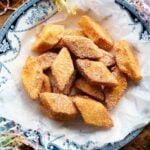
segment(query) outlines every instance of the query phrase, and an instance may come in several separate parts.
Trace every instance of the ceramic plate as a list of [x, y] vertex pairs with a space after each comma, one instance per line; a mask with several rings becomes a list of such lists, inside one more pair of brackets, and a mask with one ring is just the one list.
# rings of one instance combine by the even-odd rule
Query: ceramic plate
[[[17, 72], [17, 71], [13, 65], [8, 65], [6, 64], [11, 64], [14, 60], [15, 62], [18, 57], [23, 57], [19, 54], [23, 54], [21, 52], [22, 47], [28, 43], [24, 43], [24, 37], [29, 39], [30, 39], [30, 35], [29, 37], [25, 37], [26, 36], [26, 32], [30, 33], [32, 37], [32, 30], [43, 24], [53, 16], [59, 13], [56, 8], [56, 7], [53, 2], [54, 1], [42, 0], [31, 0], [29, 1], [28, 1], [15, 12], [14, 12], [8, 20], [0, 31], [0, 94], [4, 89], [7, 90], [8, 83], [7, 85], [7, 83], [11, 77], [14, 73], [14, 71]], [[48, 149], [54, 150], [65, 149], [71, 149], [69, 150], [78, 149], [87, 149], [91, 146], [94, 141], [87, 141], [85, 144], [81, 145], [77, 143], [79, 142], [73, 142], [66, 138], [63, 142], [64, 146], [59, 145], [59, 141], [62, 137], [61, 136], [57, 136], [53, 137], [51, 134], [51, 131], [45, 135], [39, 130], [23, 129], [20, 125], [13, 121], [12, 122], [10, 117], [8, 121], [8, 119], [5, 119], [2, 115], [0, 118], [0, 131], [1, 133], [7, 131], [7, 132], [12, 131], [16, 132], [22, 135], [27, 138], [28, 141], [34, 146], [38, 145], [38, 149], [43, 149], [41, 150]], [[134, 131], [124, 138], [124, 139], [113, 144], [108, 144], [103, 147], [97, 147], [96, 145], [95, 149], [118, 149], [122, 147], [130, 141], [142, 131], [142, 128], [141, 128]], [[13, 94], [11, 95], [13, 99]], [[16, 84], [18, 84], [17, 81]], [[13, 67], [13, 72], [12, 70]], [[18, 106], [19, 108], [19, 103]], [[12, 91], [13, 92], [13, 88]]]

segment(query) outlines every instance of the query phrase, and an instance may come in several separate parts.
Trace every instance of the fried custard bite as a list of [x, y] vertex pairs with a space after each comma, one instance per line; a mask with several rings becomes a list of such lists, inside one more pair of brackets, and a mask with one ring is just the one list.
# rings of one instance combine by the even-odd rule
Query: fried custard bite
[[79, 78], [81, 79], [77, 79], [75, 83], [75, 87], [84, 93], [100, 101], [104, 101], [104, 95], [101, 89], [101, 87], [95, 86], [88, 83], [84, 78]]
[[70, 89], [71, 85], [70, 85], [72, 82], [73, 77], [74, 79], [74, 74], [75, 72], [73, 62], [70, 55], [69, 50], [68, 52], [67, 48], [62, 48], [58, 55], [51, 66], [52, 73], [54, 80], [55, 92], [58, 93], [69, 94]]
[[121, 97], [127, 88], [127, 82], [126, 78], [123, 73], [121, 73], [117, 67], [116, 67], [113, 72], [114, 75], [118, 81], [118, 85], [114, 87], [106, 87], [104, 90], [105, 98], [105, 102], [108, 109], [111, 110], [119, 103]]
[[54, 119], [60, 121], [67, 121], [75, 119], [76, 115], [77, 115], [77, 111], [75, 106], [74, 105], [72, 101], [68, 96], [61, 94], [52, 93], [44, 92], [46, 93], [41, 93], [40, 96], [40, 107], [43, 112], [49, 117], [52, 119]]
[[47, 92], [51, 92], [51, 86], [49, 77], [47, 75], [43, 74], [43, 82], [42, 87], [40, 93]]
[[107, 110], [101, 103], [94, 100], [88, 97], [78, 96], [76, 96], [72, 98], [74, 103], [81, 114], [81, 115], [83, 118], [85, 123], [91, 125], [99, 127], [108, 128], [114, 127], [113, 126], [113, 122], [110, 115], [109, 114]]
[[102, 62], [98, 61], [91, 61], [87, 59], [81, 60], [83, 59], [77, 59], [76, 64], [77, 62], [77, 66], [80, 72], [84, 77], [86, 79], [91, 83], [95, 85], [100, 85], [111, 86], [115, 86], [119, 83], [118, 82], [115, 77], [107, 68]]
[[121, 72], [125, 73], [126, 74], [134, 81], [138, 81], [142, 79], [142, 77], [139, 70], [139, 66], [136, 58], [134, 53], [132, 52], [134, 51], [132, 47], [131, 47], [127, 41], [123, 40], [121, 41], [115, 45], [114, 50], [115, 48], [115, 55], [117, 64]]
[[65, 46], [68, 47], [68, 48], [76, 57], [81, 58], [97, 59], [103, 56], [102, 55], [102, 54], [100, 49], [89, 39], [85, 37], [77, 36], [73, 36], [67, 35], [65, 36], [64, 36], [62, 40]]
[[38, 36], [34, 44], [33, 43], [32, 51], [40, 53], [44, 52], [51, 49], [60, 41], [63, 36], [64, 32], [64, 26], [60, 25], [46, 24], [48, 25], [46, 25], [43, 27], [38, 35]]
[[27, 92], [33, 100], [34, 100], [38, 99], [43, 83], [44, 77], [40, 66], [37, 60], [37, 59], [34, 58], [29, 56], [27, 59], [25, 64], [22, 70], [21, 76], [23, 85], [24, 85], [24, 87]]
[[42, 70], [46, 70], [50, 68], [51, 65], [57, 56], [57, 54], [52, 52], [47, 52], [45, 53], [44, 53], [37, 57], [37, 61], [38, 61], [42, 69]]
[[109, 50], [108, 51], [112, 49], [113, 47], [113, 42], [111, 38], [102, 26], [96, 22], [91, 18], [87, 16], [82, 16], [79, 22], [79, 24], [85, 35], [88, 37], [99, 47], [105, 50]]

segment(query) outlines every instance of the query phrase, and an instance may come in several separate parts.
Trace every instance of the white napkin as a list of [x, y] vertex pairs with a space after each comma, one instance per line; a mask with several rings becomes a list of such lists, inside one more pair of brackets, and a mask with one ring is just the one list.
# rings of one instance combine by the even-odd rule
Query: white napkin
[[[111, 0], [78, 0], [74, 1], [72, 0], [69, 5], [77, 5], [80, 10], [78, 12], [76, 16], [67, 15], [65, 12], [58, 13], [48, 20], [46, 23], [51, 23], [64, 24], [66, 28], [78, 28], [78, 20], [80, 16], [84, 14], [92, 16], [95, 19], [100, 22], [113, 38], [115, 43], [116, 42], [122, 39], [129, 41], [135, 48], [140, 63], [141, 73], [143, 77], [142, 81], [136, 84], [132, 82], [130, 82], [127, 90], [117, 107], [112, 111], [110, 113], [114, 122], [114, 127], [106, 130], [93, 127], [85, 125], [84, 123], [79, 121], [75, 121], [71, 123], [67, 123], [57, 122], [49, 119], [44, 115], [41, 112], [38, 107], [38, 102], [33, 101], [30, 99], [22, 86], [20, 78], [20, 73], [23, 65], [28, 55], [33, 55], [30, 50], [34, 41], [37, 32], [38, 32], [42, 25], [36, 27], [31, 30], [24, 32], [19, 33], [15, 33], [19, 38], [21, 42], [21, 49], [20, 53], [16, 59], [5, 65], [10, 71], [12, 75], [8, 75], [8, 72], [4, 69], [5, 75], [10, 76], [9, 80], [0, 92], [0, 116], [2, 116], [15, 121], [19, 123], [26, 128], [39, 129], [45, 131], [49, 131], [52, 135], [63, 136], [60, 139], [53, 142], [63, 147], [66, 147], [63, 145], [64, 139], [68, 139], [75, 142], [79, 144], [84, 144], [88, 141], [93, 141], [89, 149], [91, 149], [95, 146], [102, 146], [107, 143], [113, 143], [117, 141], [121, 140], [126, 136], [132, 131], [138, 128], [146, 125], [150, 120], [150, 42], [140, 39], [140, 34], [142, 27], [140, 23], [134, 23], [126, 11], [121, 8]], [[9, 39], [13, 39], [14, 33], [9, 32], [8, 37]], [[22, 22], [19, 22], [18, 28], [24, 25]], [[1, 60], [5, 59], [4, 55]]]

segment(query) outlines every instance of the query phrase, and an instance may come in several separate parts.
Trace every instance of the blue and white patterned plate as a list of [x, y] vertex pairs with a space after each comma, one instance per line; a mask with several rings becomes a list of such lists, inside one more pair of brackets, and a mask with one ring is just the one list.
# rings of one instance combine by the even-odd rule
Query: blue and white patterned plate
[[[23, 90], [20, 84], [20, 72], [19, 74], [20, 67], [24, 64], [25, 58], [30, 54], [26, 51], [29, 51], [34, 39], [31, 36], [37, 32], [43, 23], [48, 22], [52, 22], [55, 20], [50, 21], [53, 17], [57, 20], [57, 15], [61, 12], [58, 12], [53, 0], [29, 0], [15, 12], [14, 12], [6, 23], [0, 31], [0, 95], [0, 106], [3, 111], [0, 110], [0, 116], [1, 114], [0, 123], [0, 135], [6, 132], [15, 132], [27, 138], [28, 142], [32, 144], [35, 149], [40, 149], [44, 150], [48, 149], [55, 150], [63, 149], [72, 150], [100, 149], [104, 150], [109, 149], [118, 149], [122, 147], [130, 141], [142, 131], [142, 128], [147, 122], [148, 124], [147, 115], [143, 120], [145, 119], [145, 124], [138, 125], [135, 130], [128, 134], [123, 140], [112, 143], [107, 144], [101, 148], [94, 140], [88, 140], [88, 134], [92, 134], [96, 130], [90, 129], [90, 131], [85, 134], [82, 130], [78, 131], [82, 138], [87, 139], [87, 140], [84, 144], [80, 144], [79, 139], [74, 137], [75, 140], [73, 141], [69, 139], [71, 131], [65, 134], [58, 134], [56, 129], [54, 134], [52, 129], [46, 132], [41, 129], [41, 126], [46, 126], [47, 121], [45, 118], [42, 120], [40, 119], [42, 116], [34, 118], [38, 111], [34, 109], [36, 108], [38, 109], [36, 104], [35, 104], [29, 100], [25, 103], [17, 101], [17, 99], [30, 99], [25, 95], [21, 92]], [[128, 22], [133, 22], [128, 24], [131, 28], [130, 31], [134, 33], [138, 31], [137, 28], [141, 28], [141, 24], [130, 21]], [[31, 111], [33, 112], [33, 118], [30, 120], [33, 121], [33, 127], [31, 121], [29, 124], [27, 121]], [[23, 128], [15, 122], [18, 122], [24, 126], [23, 124], [26, 124], [25, 128], [29, 127], [33, 128], [28, 130]], [[112, 15], [106, 13], [106, 15], [103, 19], [107, 21]], [[16, 96], [15, 91], [20, 91], [21, 94]], [[148, 112], [150, 111], [143, 108], [144, 113]], [[88, 8], [88, 13], [92, 11], [94, 12], [92, 9]], [[22, 112], [22, 107], [26, 109], [26, 111]], [[20, 121], [21, 116], [25, 122]], [[62, 18], [66, 17], [62, 12]], [[35, 126], [40, 128], [34, 130]], [[140, 32], [136, 35], [140, 37]], [[14, 111], [13, 106], [17, 106]], [[34, 122], [38, 120], [38, 125]], [[125, 11], [124, 16], [128, 15]], [[109, 5], [110, 0], [108, 0], [108, 7]], [[145, 41], [145, 43], [149, 43], [149, 41]], [[70, 128], [70, 130], [74, 130], [74, 128]], [[63, 21], [60, 18], [59, 22]], [[4, 117], [9, 118], [4, 120]], [[111, 3], [115, 3], [112, 0]], [[65, 126], [68, 128], [68, 125]], [[61, 132], [60, 129], [58, 132]], [[30, 43], [28, 46], [28, 42]], [[6, 112], [8, 109], [8, 113]], [[23, 112], [20, 114], [18, 113]], [[16, 120], [12, 121], [9, 120]], [[122, 105], [119, 106], [122, 107]], [[55, 125], [56, 124], [52, 122]]]

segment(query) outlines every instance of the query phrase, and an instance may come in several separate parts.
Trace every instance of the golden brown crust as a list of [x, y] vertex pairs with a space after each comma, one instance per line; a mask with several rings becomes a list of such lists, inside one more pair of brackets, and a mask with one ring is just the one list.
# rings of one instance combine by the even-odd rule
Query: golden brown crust
[[115, 57], [111, 54], [105, 51], [102, 51], [102, 57], [98, 60], [104, 63], [107, 67], [115, 65], [116, 61], [115, 63]]
[[118, 83], [116, 79], [113, 75], [102, 62], [98, 61], [91, 61], [86, 59], [82, 60], [81, 59], [77, 59], [76, 64], [77, 62], [77, 66], [80, 72], [84, 77], [86, 79], [91, 83], [95, 85], [99, 85], [112, 86], [116, 86]]
[[52, 48], [52, 45], [51, 47], [48, 41], [44, 41], [43, 39], [39, 38], [37, 38], [34, 43], [32, 47], [32, 51], [40, 53], [44, 52]]
[[81, 79], [76, 80], [75, 85], [75, 87], [88, 95], [91, 96], [96, 99], [100, 101], [104, 101], [104, 95], [101, 89], [102, 88], [97, 86], [91, 85], [83, 78], [79, 78]]
[[79, 22], [79, 24], [83, 31], [85, 35], [89, 37], [91, 40], [101, 48], [105, 50], [111, 50], [113, 47], [113, 42], [111, 38], [102, 26], [96, 22], [91, 18], [88, 16], [82, 16]]
[[[58, 120], [59, 119], [55, 119], [52, 115], [51, 112], [52, 111], [45, 108], [45, 107], [40, 104], [39, 107], [41, 111], [42, 111], [44, 115], [48, 116], [49, 118], [54, 120]], [[61, 121], [61, 120], [60, 119], [60, 121]]]
[[137, 81], [141, 80], [142, 78], [142, 77], [139, 70], [139, 66], [136, 58], [134, 54], [133, 55], [133, 50], [130, 46], [128, 42], [124, 40], [121, 41], [117, 44], [116, 44], [114, 48], [115, 50], [115, 55], [117, 64], [121, 72], [122, 72], [128, 75], [132, 80]]
[[127, 88], [127, 81], [125, 76], [120, 72], [118, 68], [115, 68], [113, 72], [114, 75], [118, 81], [118, 85], [114, 87], [110, 88], [106, 87], [104, 90], [105, 98], [105, 102], [108, 109], [111, 110], [118, 104], [122, 95], [125, 91]]
[[109, 42], [107, 39], [103, 38], [99, 38], [96, 42], [95, 40], [95, 44], [99, 46], [98, 47], [103, 49], [109, 51], [113, 48], [113, 42]]
[[57, 57], [54, 61], [51, 67], [53, 77], [54, 77], [55, 88], [55, 92], [61, 93], [68, 94], [68, 91], [70, 91], [71, 84], [73, 76], [74, 76], [74, 71], [75, 73], [74, 67], [69, 51], [68, 52], [67, 48], [63, 48], [60, 52]]
[[74, 119], [75, 119], [76, 115], [77, 115], [77, 111], [76, 108], [70, 98], [62, 94], [49, 93], [47, 92], [45, 93], [41, 93], [40, 96], [40, 105], [42, 109], [50, 118], [61, 121], [68, 121]]
[[75, 30], [71, 29], [73, 30], [67, 30], [65, 33], [65, 35], [78, 36], [86, 37], [85, 36], [85, 35], [82, 30]]
[[74, 82], [76, 77], [76, 72], [74, 70], [74, 72], [70, 78], [68, 84], [66, 84], [66, 85], [63, 92], [64, 94], [69, 95]]
[[62, 38], [64, 39], [62, 39], [65, 46], [68, 47], [68, 48], [76, 57], [81, 58], [97, 59], [101, 57], [102, 57], [101, 50], [89, 39], [85, 37], [77, 36], [73, 36], [67, 35]]
[[47, 92], [51, 92], [51, 86], [49, 77], [47, 75], [43, 74], [43, 83], [40, 93]]
[[74, 74], [70, 77], [69, 81], [65, 86], [64, 90], [62, 91], [61, 91], [57, 88], [57, 84], [54, 84], [53, 88], [53, 92], [56, 93], [62, 93], [66, 95], [69, 95], [72, 87], [73, 83], [74, 82], [76, 73], [74, 71]]
[[60, 25], [56, 25], [48, 24], [49, 25], [45, 25], [42, 29], [38, 35], [38, 37], [33, 45], [32, 50], [33, 51], [41, 53], [51, 49], [60, 41], [63, 36], [64, 32], [64, 26]]
[[33, 100], [34, 100], [38, 99], [43, 83], [44, 78], [43, 75], [42, 71], [39, 65], [39, 64], [36, 59], [32, 57], [28, 57], [24, 66], [22, 70], [21, 76], [23, 85], [24, 85], [24, 87], [27, 92]]
[[113, 122], [110, 115], [109, 114], [107, 110], [101, 103], [94, 100], [88, 97], [74, 96], [76, 97], [72, 97], [73, 101], [80, 112], [86, 124], [93, 125], [98, 127], [109, 128], [113, 127]]
[[[80, 36], [85, 37], [85, 36], [82, 30], [72, 30], [74, 29], [65, 31], [64, 36], [67, 35], [76, 36]], [[64, 40], [60, 40], [56, 46], [55, 47], [56, 49], [60, 49], [64, 47], [65, 45], [63, 41]]]
[[57, 54], [52, 52], [48, 52], [44, 53], [41, 55], [37, 57], [37, 60], [40, 65], [42, 69], [42, 70], [46, 70], [50, 68], [51, 65], [57, 56]]

